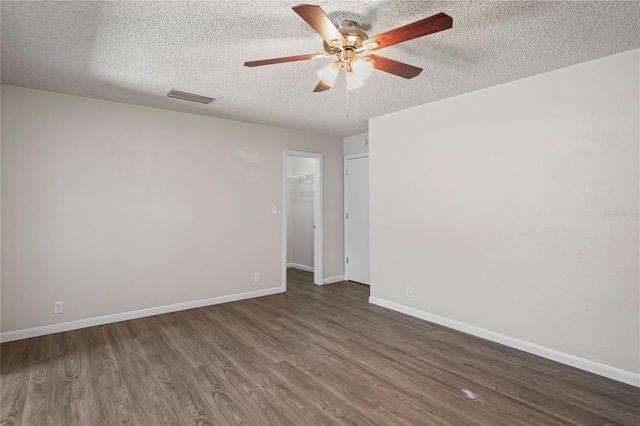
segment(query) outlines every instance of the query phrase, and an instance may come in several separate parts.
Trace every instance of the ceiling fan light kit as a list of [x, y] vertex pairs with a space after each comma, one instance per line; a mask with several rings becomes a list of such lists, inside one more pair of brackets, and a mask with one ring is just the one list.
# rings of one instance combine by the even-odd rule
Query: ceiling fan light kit
[[350, 65], [354, 73], [359, 74], [364, 81], [372, 74], [373, 70], [373, 65], [371, 61], [365, 57], [363, 58], [357, 56], [351, 60]]
[[341, 70], [341, 66], [339, 62], [333, 62], [324, 68], [318, 71], [318, 76], [322, 82], [331, 87], [334, 83]]
[[354, 90], [359, 88], [363, 86], [364, 84], [364, 80], [358, 77], [355, 72], [351, 71], [347, 71], [346, 76], [347, 83], [346, 86], [348, 90]]
[[342, 69], [346, 70], [347, 89], [352, 90], [362, 87], [374, 68], [394, 75], [409, 79], [419, 75], [422, 69], [408, 64], [371, 54], [360, 57], [360, 53], [372, 51], [452, 28], [453, 19], [444, 13], [440, 13], [379, 35], [369, 38], [366, 32], [353, 21], [349, 20], [341, 20], [335, 26], [319, 6], [302, 4], [293, 7], [294, 11], [318, 33], [324, 40], [323, 46], [328, 55], [324, 54], [312, 54], [245, 62], [245, 66], [250, 67], [313, 59], [322, 57], [335, 56], [337, 60], [318, 71], [319, 82], [313, 92], [320, 92], [330, 89], [334, 84]]

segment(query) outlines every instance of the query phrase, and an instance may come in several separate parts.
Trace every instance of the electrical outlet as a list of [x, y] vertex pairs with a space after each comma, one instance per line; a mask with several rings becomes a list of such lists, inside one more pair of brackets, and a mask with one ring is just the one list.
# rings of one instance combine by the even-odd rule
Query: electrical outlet
[[259, 273], [255, 273], [254, 276], [254, 282], [259, 282], [260, 280]]
[[412, 296], [412, 291], [411, 287], [406, 287], [406, 297], [407, 297], [411, 298]]
[[58, 301], [54, 302], [54, 314], [59, 314], [63, 313], [63, 301]]

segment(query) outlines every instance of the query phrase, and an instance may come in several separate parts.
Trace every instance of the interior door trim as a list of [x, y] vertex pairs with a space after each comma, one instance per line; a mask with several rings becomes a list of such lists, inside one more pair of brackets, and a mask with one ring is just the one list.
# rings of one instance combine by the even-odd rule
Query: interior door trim
[[323, 160], [323, 154], [319, 153], [289, 150], [283, 150], [282, 204], [282, 289], [285, 293], [287, 286], [286, 282], [287, 274], [287, 196], [288, 192], [287, 183], [287, 156], [298, 157], [312, 158], [316, 160], [315, 171], [314, 194], [314, 223], [315, 227], [314, 234], [314, 284], [323, 286], [324, 274], [323, 241]]

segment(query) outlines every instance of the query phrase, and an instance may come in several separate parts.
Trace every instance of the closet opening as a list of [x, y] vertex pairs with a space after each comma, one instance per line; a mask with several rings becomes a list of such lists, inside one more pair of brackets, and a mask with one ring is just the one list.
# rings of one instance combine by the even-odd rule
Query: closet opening
[[288, 269], [292, 275], [313, 276], [314, 285], [323, 285], [322, 263], [322, 154], [296, 151], [284, 151], [283, 164], [283, 264], [283, 288], [286, 292]]

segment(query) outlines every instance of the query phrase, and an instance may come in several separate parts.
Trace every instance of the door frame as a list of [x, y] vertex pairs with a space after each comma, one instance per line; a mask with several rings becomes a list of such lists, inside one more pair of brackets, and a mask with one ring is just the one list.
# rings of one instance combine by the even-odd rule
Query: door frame
[[348, 271], [348, 265], [347, 261], [348, 253], [348, 240], [349, 242], [348, 233], [348, 226], [347, 213], [348, 199], [347, 176], [347, 161], [353, 159], [365, 157], [369, 157], [369, 152], [362, 153], [349, 155], [344, 156], [343, 169], [343, 178], [344, 185], [343, 194], [344, 194], [343, 205], [344, 210], [343, 213], [343, 219], [344, 223], [343, 227], [344, 231], [344, 266], [345, 276], [344, 280], [347, 281], [349, 280]]
[[287, 204], [288, 190], [287, 167], [287, 157], [294, 157], [315, 158], [314, 202], [314, 284], [319, 285], [323, 285], [323, 184], [323, 154], [319, 153], [288, 150], [283, 150], [283, 173], [282, 224], [283, 228], [282, 235], [282, 288], [285, 292], [287, 288]]

